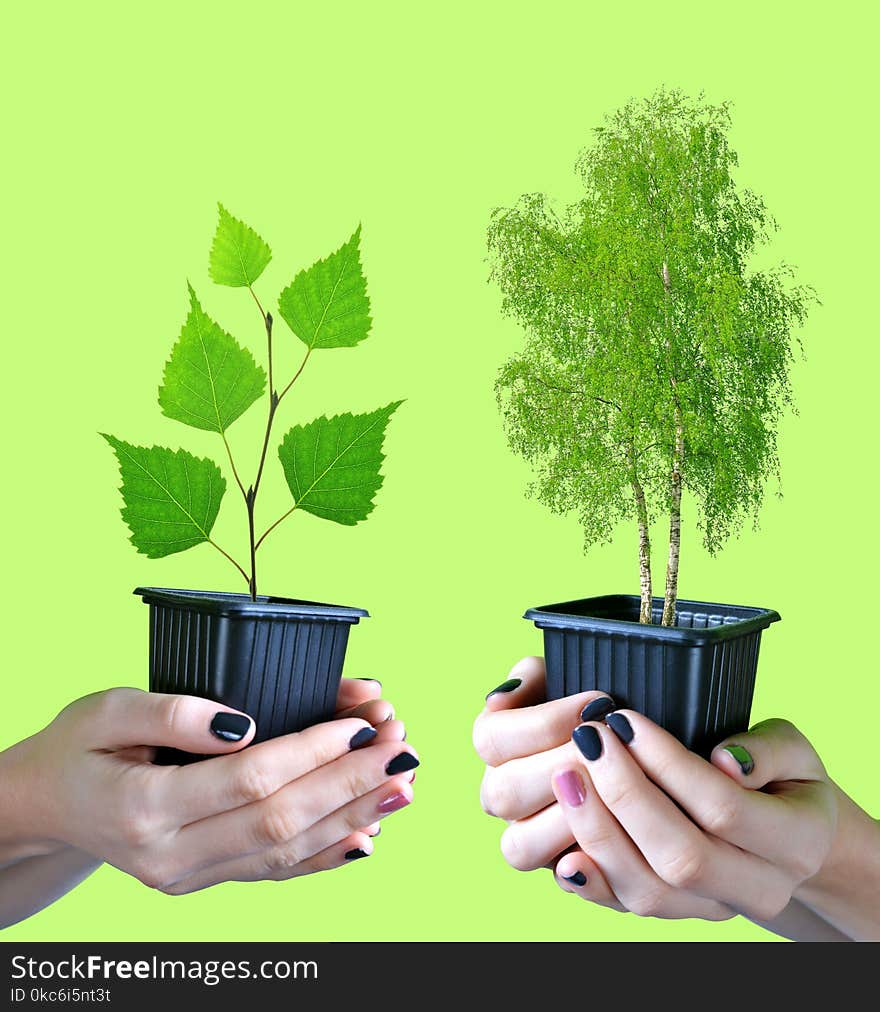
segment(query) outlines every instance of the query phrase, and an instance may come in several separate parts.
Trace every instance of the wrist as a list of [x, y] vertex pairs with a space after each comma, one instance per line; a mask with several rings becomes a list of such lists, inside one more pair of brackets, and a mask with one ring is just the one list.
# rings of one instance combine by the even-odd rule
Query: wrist
[[40, 818], [39, 790], [34, 780], [31, 764], [28, 760], [30, 738], [0, 753], [0, 869], [22, 860], [55, 852], [68, 846], [63, 842], [50, 837]]
[[823, 917], [830, 924], [854, 938], [880, 938], [880, 913], [875, 899], [880, 895], [880, 824], [857, 805], [835, 784], [834, 788], [838, 798], [838, 819], [834, 839], [828, 856], [817, 874], [803, 883], [795, 892], [795, 898]]

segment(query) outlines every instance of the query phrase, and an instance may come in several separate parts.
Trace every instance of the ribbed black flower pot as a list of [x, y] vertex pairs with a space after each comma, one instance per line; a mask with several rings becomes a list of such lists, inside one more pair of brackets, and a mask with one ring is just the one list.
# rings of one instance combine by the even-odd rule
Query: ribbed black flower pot
[[141, 587], [133, 591], [149, 605], [149, 682], [151, 691], [188, 694], [208, 698], [249, 714], [257, 723], [256, 742], [295, 731], [333, 717], [350, 627], [369, 615], [366, 610], [272, 597], [259, 597], [253, 602], [248, 595]]
[[748, 729], [762, 631], [781, 617], [772, 610], [679, 600], [675, 627], [660, 627], [663, 599], [653, 599], [653, 625], [639, 624], [639, 597], [627, 595], [609, 595], [529, 609], [524, 615], [543, 631], [548, 700], [595, 689], [609, 693], [620, 706], [635, 709], [667, 729], [693, 751], [706, 756], [722, 738]]

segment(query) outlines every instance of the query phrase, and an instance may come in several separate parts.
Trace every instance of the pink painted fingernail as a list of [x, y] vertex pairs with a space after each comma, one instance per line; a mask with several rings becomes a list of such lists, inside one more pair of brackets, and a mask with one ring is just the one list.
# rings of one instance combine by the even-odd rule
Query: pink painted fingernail
[[575, 770], [567, 770], [560, 773], [555, 774], [553, 779], [562, 801], [570, 807], [580, 807], [586, 799], [586, 793], [582, 779]]
[[411, 799], [402, 793], [396, 793], [386, 798], [379, 804], [377, 809], [379, 813], [384, 815], [397, 811], [410, 804]]

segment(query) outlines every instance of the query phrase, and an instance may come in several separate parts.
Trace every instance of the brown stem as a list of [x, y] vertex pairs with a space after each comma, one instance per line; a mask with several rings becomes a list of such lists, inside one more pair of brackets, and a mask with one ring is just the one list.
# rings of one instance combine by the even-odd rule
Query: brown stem
[[255, 550], [259, 548], [268, 535], [284, 520], [296, 510], [296, 504], [285, 513], [267, 528], [267, 529], [256, 542]]
[[245, 581], [250, 586], [250, 578], [247, 573], [239, 563], [226, 552], [226, 551], [210, 538], [206, 540], [227, 559], [232, 563], [241, 574]]

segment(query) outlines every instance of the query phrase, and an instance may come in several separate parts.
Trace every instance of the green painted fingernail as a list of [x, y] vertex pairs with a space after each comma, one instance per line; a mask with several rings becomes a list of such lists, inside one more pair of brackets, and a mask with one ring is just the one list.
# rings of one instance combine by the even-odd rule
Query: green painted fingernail
[[731, 745], [724, 748], [737, 762], [743, 774], [747, 775], [751, 774], [754, 769], [754, 761], [748, 751], [743, 747], [739, 745]]
[[522, 683], [522, 679], [516, 678], [511, 678], [502, 683], [490, 692], [486, 697], [486, 699], [497, 693], [506, 693], [516, 690]]

